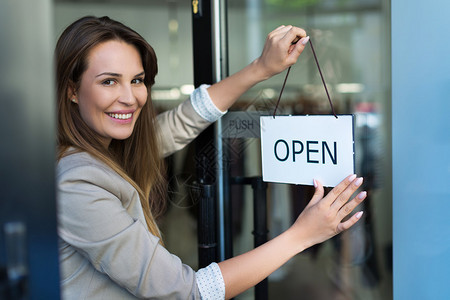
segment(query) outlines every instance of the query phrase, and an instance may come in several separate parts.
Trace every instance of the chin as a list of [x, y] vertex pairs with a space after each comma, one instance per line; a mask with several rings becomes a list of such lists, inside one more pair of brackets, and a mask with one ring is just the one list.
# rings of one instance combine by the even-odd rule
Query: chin
[[130, 133], [116, 134], [111, 136], [112, 139], [117, 140], [125, 140], [129, 138], [132, 134], [132, 132], [128, 132]]
[[124, 140], [128, 139], [131, 135], [130, 133], [130, 135], [126, 135], [118, 137], [113, 138], [113, 139], [118, 140]]

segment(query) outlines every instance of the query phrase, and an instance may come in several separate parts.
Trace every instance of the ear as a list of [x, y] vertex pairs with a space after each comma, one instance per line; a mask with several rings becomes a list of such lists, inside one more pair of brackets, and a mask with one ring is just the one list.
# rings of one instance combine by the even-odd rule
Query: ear
[[75, 85], [71, 80], [68, 86], [67, 93], [67, 99], [68, 99], [73, 102], [76, 103], [78, 102], [76, 90]]

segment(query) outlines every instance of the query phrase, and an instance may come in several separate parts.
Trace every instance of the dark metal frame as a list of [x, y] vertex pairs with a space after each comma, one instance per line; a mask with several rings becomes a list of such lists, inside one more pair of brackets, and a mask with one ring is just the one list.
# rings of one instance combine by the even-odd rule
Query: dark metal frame
[[[232, 211], [230, 197], [230, 191], [231, 185], [251, 185], [253, 189], [254, 201], [254, 243], [255, 247], [267, 242], [267, 184], [263, 182], [261, 177], [240, 177], [230, 178], [226, 142], [222, 136], [220, 119], [215, 126], [211, 126], [196, 139], [196, 155], [199, 204], [198, 237], [199, 267], [204, 267], [215, 261], [220, 261], [232, 257]], [[192, 14], [193, 30], [194, 80], [195, 87], [216, 82], [228, 75], [226, 41], [226, 7], [226, 0], [205, 1], [199, 0], [192, 4], [198, 6]], [[255, 299], [268, 299], [268, 282], [266, 278], [255, 287]]]

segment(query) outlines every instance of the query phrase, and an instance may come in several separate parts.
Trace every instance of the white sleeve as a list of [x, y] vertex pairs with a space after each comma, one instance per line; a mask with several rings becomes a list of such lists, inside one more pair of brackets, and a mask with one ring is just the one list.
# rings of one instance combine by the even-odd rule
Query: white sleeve
[[217, 263], [212, 263], [206, 267], [201, 269], [196, 272], [196, 278], [197, 284], [202, 300], [221, 300], [225, 299], [225, 284], [219, 267]]
[[210, 122], [214, 122], [224, 115], [227, 111], [224, 112], [217, 108], [208, 94], [207, 89], [210, 85], [203, 84], [192, 93], [190, 98], [192, 105], [194, 109], [201, 117]]

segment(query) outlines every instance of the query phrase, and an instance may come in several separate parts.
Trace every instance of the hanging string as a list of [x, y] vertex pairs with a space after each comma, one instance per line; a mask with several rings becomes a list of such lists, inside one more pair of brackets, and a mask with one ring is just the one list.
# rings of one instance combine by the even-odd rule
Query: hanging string
[[[309, 42], [317, 66], [324, 86], [332, 111], [333, 115], [337, 118], [338, 118], [336, 114], [330, 97], [327, 88], [321, 69], [311, 40], [310, 38]], [[274, 110], [273, 117], [274, 118], [275, 118], [277, 109], [281, 99], [281, 96], [284, 90], [285, 86], [291, 67], [292, 66], [290, 66], [287, 71], [281, 90]], [[299, 39], [297, 39], [291, 44], [293, 44], [297, 43]]]
[[275, 118], [276, 112], [281, 99], [281, 96], [285, 87], [286, 82], [290, 71], [291, 70], [291, 66], [289, 66], [289, 67], [286, 74], [281, 90], [275, 107], [273, 115], [273, 118]]
[[328, 98], [330, 106], [331, 106], [332, 112], [335, 117], [338, 118], [336, 114], [331, 100], [329, 95], [325, 81], [319, 64], [314, 48], [310, 38], [309, 43], [311, 47], [312, 52], [320, 74], [324, 87]]

